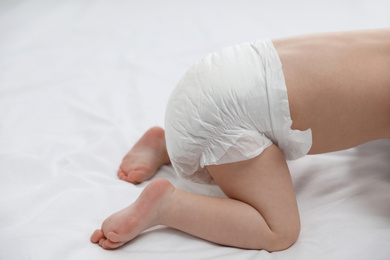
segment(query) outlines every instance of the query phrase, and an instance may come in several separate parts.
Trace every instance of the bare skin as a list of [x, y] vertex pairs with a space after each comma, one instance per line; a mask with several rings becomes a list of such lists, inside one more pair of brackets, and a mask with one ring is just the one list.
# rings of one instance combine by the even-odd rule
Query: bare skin
[[357, 31], [300, 36], [291, 38], [272, 40], [282, 62], [289, 98], [290, 111], [293, 122], [292, 128], [302, 130], [311, 128], [313, 135], [313, 145], [309, 154], [315, 154], [347, 149], [372, 140], [384, 138], [390, 138], [390, 101], [390, 29], [382, 29], [378, 30]]
[[122, 180], [135, 184], [141, 183], [152, 178], [161, 165], [169, 164], [170, 162], [165, 146], [164, 130], [158, 127], [153, 127], [147, 131], [144, 135], [134, 146], [128, 154], [124, 157], [122, 162], [118, 171], [118, 177]]
[[[91, 241], [106, 249], [114, 249], [131, 240], [143, 231], [155, 225], [162, 224], [219, 244], [243, 248], [276, 251], [285, 249], [292, 245], [299, 236], [300, 226], [299, 214], [289, 171], [285, 160], [277, 145], [272, 145], [260, 155], [250, 160], [222, 165], [207, 166], [209, 173], [229, 198], [217, 198], [193, 194], [174, 188], [168, 181], [160, 179], [152, 181], [144, 190], [135, 203], [107, 218], [99, 229], [92, 234]], [[313, 145], [309, 154], [321, 153], [349, 148], [368, 141], [390, 137], [390, 36], [390, 29], [302, 36], [273, 41], [282, 61], [288, 92], [293, 128], [303, 130], [311, 128], [313, 135]], [[125, 157], [118, 172], [120, 179], [136, 184], [152, 178], [161, 166], [170, 163], [166, 149], [163, 129], [155, 127], [147, 131]]]

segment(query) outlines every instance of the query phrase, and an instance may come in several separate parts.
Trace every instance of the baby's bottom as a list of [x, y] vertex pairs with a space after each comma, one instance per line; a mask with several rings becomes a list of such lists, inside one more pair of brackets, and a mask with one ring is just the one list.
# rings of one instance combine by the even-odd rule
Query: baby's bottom
[[[229, 246], [251, 249], [264, 249], [268, 251], [276, 251], [285, 249], [292, 245], [297, 239], [300, 231], [300, 221], [293, 186], [287, 165], [283, 156], [277, 146], [272, 145], [260, 155], [250, 160], [228, 164], [208, 166], [208, 171], [223, 191], [229, 198], [218, 198], [189, 193], [175, 188], [166, 180], [158, 179], [151, 182], [144, 190], [136, 202], [106, 219], [101, 227], [92, 234], [91, 241], [107, 249], [114, 249], [133, 239], [143, 231], [153, 226], [161, 224], [177, 229], [212, 242]], [[168, 164], [170, 160], [167, 156], [162, 128], [151, 128], [140, 140], [125, 157], [118, 174], [121, 179], [134, 183], [142, 182], [152, 177], [163, 164]]]

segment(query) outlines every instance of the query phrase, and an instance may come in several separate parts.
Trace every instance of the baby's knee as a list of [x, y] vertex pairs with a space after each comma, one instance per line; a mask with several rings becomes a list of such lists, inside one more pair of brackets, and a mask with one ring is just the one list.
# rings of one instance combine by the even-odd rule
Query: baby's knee
[[272, 232], [273, 235], [266, 247], [262, 248], [265, 250], [270, 251], [268, 252], [280, 251], [284, 250], [292, 246], [298, 239], [300, 232], [301, 227], [300, 224], [300, 220], [295, 223], [287, 227], [281, 228]]

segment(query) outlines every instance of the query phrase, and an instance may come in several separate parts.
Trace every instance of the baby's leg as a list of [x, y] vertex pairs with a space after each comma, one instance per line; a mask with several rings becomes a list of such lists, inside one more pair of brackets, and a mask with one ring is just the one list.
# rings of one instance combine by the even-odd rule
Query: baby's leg
[[294, 191], [288, 169], [282, 154], [276, 146], [272, 145], [256, 158], [246, 161], [208, 167], [209, 171], [217, 183], [230, 198], [219, 198], [193, 194], [174, 188], [170, 183], [164, 180], [156, 180], [149, 184], [135, 203], [110, 217], [104, 222], [101, 230], [97, 230], [91, 237], [92, 241], [107, 249], [117, 248], [132, 239], [144, 230], [158, 224], [166, 225], [212, 242], [230, 246], [252, 249], [264, 249], [270, 251], [282, 250], [292, 245], [296, 240], [299, 234], [300, 226], [299, 216]]
[[164, 130], [159, 127], [153, 127], [146, 132], [143, 136], [124, 157], [122, 162], [118, 171], [118, 177], [122, 180], [137, 184], [152, 178], [161, 166], [170, 163], [166, 148]]
[[250, 160], [228, 164], [211, 166], [207, 167], [215, 181], [229, 198], [216, 198], [190, 194], [176, 189], [170, 201], [163, 224], [172, 227], [213, 242], [230, 246], [251, 249], [264, 249], [268, 251], [276, 251], [288, 248], [297, 240], [300, 230], [300, 220], [294, 191], [289, 171], [285, 159], [277, 146], [272, 145], [260, 155]]

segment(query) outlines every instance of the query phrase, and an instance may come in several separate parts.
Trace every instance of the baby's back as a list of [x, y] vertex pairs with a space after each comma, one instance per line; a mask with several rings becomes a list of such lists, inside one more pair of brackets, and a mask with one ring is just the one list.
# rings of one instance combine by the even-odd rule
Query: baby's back
[[281, 59], [288, 92], [291, 116], [293, 120], [293, 129], [304, 130], [311, 127], [313, 136], [313, 143], [310, 154], [346, 149], [374, 139], [390, 138], [390, 29], [334, 33], [303, 36], [291, 38], [272, 40]]

